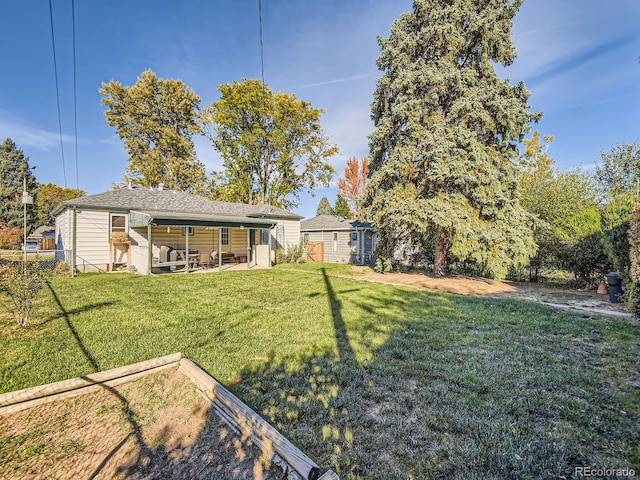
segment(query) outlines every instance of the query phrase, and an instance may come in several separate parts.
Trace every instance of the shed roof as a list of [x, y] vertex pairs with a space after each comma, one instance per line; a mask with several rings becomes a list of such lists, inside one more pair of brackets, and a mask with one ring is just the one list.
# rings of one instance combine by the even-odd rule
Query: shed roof
[[240, 217], [283, 219], [299, 220], [302, 216], [271, 205], [249, 205], [237, 203], [210, 201], [198, 196], [172, 190], [144, 187], [121, 188], [62, 202], [54, 211], [54, 216], [69, 207], [93, 209], [103, 209], [129, 211], [142, 211], [149, 212], [156, 211], [205, 215], [226, 215]]
[[42, 236], [48, 234], [55, 234], [55, 226], [50, 226], [45, 225], [37, 227], [34, 231], [33, 230], [32, 236]]
[[320, 231], [351, 230], [362, 229], [373, 230], [372, 224], [367, 222], [362, 222], [358, 220], [349, 220], [344, 218], [331, 215], [320, 215], [301, 222], [300, 227], [301, 232], [310, 231]]

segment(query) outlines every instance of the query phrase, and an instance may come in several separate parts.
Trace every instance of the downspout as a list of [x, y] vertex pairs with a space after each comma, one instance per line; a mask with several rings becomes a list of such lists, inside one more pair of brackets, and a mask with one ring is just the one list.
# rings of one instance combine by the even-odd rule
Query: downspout
[[76, 276], [75, 275], [76, 263], [76, 253], [77, 246], [76, 244], [77, 240], [76, 236], [77, 218], [77, 213], [76, 206], [73, 207], [72, 226], [72, 240], [71, 271], [72, 277]]

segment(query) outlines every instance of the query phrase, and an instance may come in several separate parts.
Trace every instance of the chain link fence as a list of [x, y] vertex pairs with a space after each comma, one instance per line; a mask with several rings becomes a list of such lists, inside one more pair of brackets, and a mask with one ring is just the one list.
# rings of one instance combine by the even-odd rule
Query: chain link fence
[[[59, 264], [64, 263], [71, 258], [71, 250], [40, 250], [36, 251], [26, 251], [26, 262], [38, 262], [41, 268], [46, 269], [62, 268]], [[12, 264], [15, 262], [23, 262], [25, 259], [25, 252], [18, 250], [0, 250], [0, 265], [5, 265]]]
[[[41, 268], [46, 269], [57, 269], [61, 272], [67, 271], [71, 268], [72, 262], [72, 250], [38, 250], [36, 251], [27, 251], [26, 256], [27, 263], [38, 262]], [[103, 273], [107, 270], [105, 264], [97, 265], [76, 254], [75, 263], [75, 273], [99, 272]], [[0, 266], [7, 265], [9, 261], [12, 263], [19, 262], [22, 266], [25, 256], [24, 251], [18, 250], [0, 250]]]

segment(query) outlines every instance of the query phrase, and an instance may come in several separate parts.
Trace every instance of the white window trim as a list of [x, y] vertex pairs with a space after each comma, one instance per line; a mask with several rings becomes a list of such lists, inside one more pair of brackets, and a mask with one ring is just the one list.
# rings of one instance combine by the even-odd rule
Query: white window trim
[[[122, 232], [128, 233], [128, 216], [127, 214], [117, 213], [109, 213], [108, 228], [109, 239], [112, 239], [111, 238], [113, 231], [113, 217], [117, 217], [119, 216], [124, 217], [125, 223], [124, 230], [122, 230]], [[116, 232], [120, 232], [121, 230], [116, 230]]]

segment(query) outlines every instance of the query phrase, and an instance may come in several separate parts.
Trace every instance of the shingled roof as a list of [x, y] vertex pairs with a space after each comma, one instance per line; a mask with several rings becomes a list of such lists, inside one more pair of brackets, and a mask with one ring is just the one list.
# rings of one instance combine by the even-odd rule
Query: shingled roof
[[344, 218], [331, 215], [320, 215], [301, 222], [300, 227], [301, 232], [308, 231], [346, 230], [365, 229], [373, 229], [372, 223], [363, 222], [356, 220], [349, 220]]
[[243, 216], [265, 218], [302, 219], [302, 216], [271, 205], [251, 205], [207, 200], [201, 197], [182, 192], [171, 190], [146, 187], [137, 187], [135, 188], [121, 188], [62, 202], [53, 212], [55, 216], [65, 209], [70, 207], [94, 209], [105, 209], [127, 211], [158, 211], [193, 214]]

